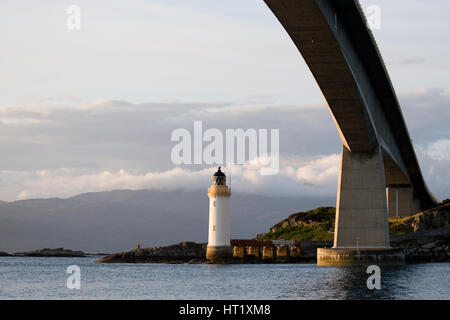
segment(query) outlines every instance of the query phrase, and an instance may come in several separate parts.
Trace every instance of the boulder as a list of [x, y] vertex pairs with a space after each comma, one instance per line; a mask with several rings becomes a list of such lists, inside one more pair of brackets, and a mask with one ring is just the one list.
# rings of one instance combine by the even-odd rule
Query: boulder
[[438, 245], [434, 242], [430, 242], [432, 243], [428, 243], [426, 244], [421, 246], [421, 248], [426, 249], [430, 249], [435, 247]]

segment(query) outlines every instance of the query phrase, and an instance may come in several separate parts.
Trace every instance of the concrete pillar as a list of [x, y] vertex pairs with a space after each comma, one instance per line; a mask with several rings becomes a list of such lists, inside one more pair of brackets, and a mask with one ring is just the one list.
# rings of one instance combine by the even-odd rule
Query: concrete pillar
[[274, 258], [274, 248], [271, 246], [265, 246], [263, 247], [262, 258], [264, 260], [273, 260]]
[[410, 216], [418, 212], [417, 209], [417, 201], [414, 200], [413, 195], [413, 191], [412, 187], [408, 186], [389, 186], [386, 190], [387, 203], [388, 213], [389, 217], [405, 217]]
[[258, 246], [249, 246], [248, 249], [248, 254], [246, 255], [251, 255], [256, 257], [257, 258], [261, 257], [260, 256], [260, 247]]
[[420, 204], [420, 200], [418, 199], [414, 199], [414, 212], [417, 213], [421, 212]]
[[344, 145], [343, 150], [341, 164], [339, 175], [335, 229], [334, 248], [390, 248], [386, 195], [385, 173], [382, 155], [380, 147], [376, 147], [373, 151], [367, 152], [350, 152]]
[[233, 257], [238, 258], [244, 258], [245, 256], [245, 247], [235, 246], [234, 245], [233, 252]]
[[350, 152], [347, 148], [343, 147], [341, 166], [339, 174], [334, 246], [333, 248], [317, 248], [317, 266], [342, 266], [379, 264], [404, 264], [405, 258], [403, 249], [390, 248], [386, 192], [385, 173], [383, 160], [381, 151], [379, 146], [370, 152]]
[[277, 246], [276, 255], [276, 259], [280, 261], [287, 261], [289, 258], [288, 251], [288, 247], [286, 246]]

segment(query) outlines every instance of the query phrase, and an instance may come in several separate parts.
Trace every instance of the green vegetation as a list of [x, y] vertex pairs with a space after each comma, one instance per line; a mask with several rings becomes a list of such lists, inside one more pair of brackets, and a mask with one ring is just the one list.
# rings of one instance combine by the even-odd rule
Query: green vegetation
[[318, 207], [318, 208], [311, 210], [308, 211], [303, 213], [303, 212], [291, 215], [291, 217], [299, 217], [303, 219], [304, 220], [309, 220], [317, 222], [328, 222], [332, 221], [334, 222], [336, 210], [334, 207]]
[[410, 224], [405, 223], [406, 220], [411, 218], [409, 217], [405, 218], [389, 218], [389, 227], [390, 235], [398, 235], [407, 233], [414, 232], [414, 227]]
[[272, 227], [270, 232], [258, 236], [259, 239], [273, 240], [277, 240], [281, 239], [286, 240], [333, 240], [333, 234], [335, 214], [335, 207], [321, 207], [305, 212], [301, 212], [290, 215], [289, 217]]
[[443, 200], [441, 204], [443, 205], [448, 204], [450, 204], [450, 199], [446, 199], [444, 200]]
[[[257, 236], [257, 239], [274, 240], [334, 240], [335, 207], [320, 207], [313, 210], [291, 214], [288, 218], [281, 221], [272, 227], [269, 232]], [[389, 225], [390, 235], [399, 235], [407, 233], [415, 232], [419, 224], [427, 221], [426, 216], [431, 214], [440, 208], [444, 209], [449, 206], [450, 200], [445, 200], [446, 205], [431, 209], [412, 216], [401, 218], [389, 218]]]
[[324, 224], [314, 226], [303, 226], [299, 227], [295, 226], [291, 226], [279, 229], [277, 231], [273, 232], [266, 233], [261, 239], [268, 240], [329, 240], [333, 240], [333, 234], [328, 227]]

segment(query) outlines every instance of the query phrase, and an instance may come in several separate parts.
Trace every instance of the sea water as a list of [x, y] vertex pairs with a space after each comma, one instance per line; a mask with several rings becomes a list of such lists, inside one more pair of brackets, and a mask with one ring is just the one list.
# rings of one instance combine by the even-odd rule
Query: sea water
[[[95, 263], [96, 258], [62, 258], [0, 257], [0, 299], [450, 299], [450, 263], [427, 263], [381, 268], [381, 289], [368, 289], [366, 280], [370, 277], [365, 268], [345, 267], [319, 267], [314, 264], [265, 264], [231, 265], [177, 264], [101, 264]], [[69, 289], [67, 283], [72, 274], [68, 273], [68, 266], [78, 266], [80, 273], [80, 289]]]

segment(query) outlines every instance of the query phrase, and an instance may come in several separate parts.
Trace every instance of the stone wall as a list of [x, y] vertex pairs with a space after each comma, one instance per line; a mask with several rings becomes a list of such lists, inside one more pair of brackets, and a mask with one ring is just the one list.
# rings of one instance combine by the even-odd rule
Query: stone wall
[[262, 240], [253, 240], [231, 240], [231, 245], [233, 246], [234, 258], [246, 260], [251, 260], [255, 262], [262, 262], [267, 263], [274, 262], [278, 263], [299, 262], [315, 262], [317, 255], [317, 248], [329, 247], [333, 246], [331, 241], [308, 241]]

